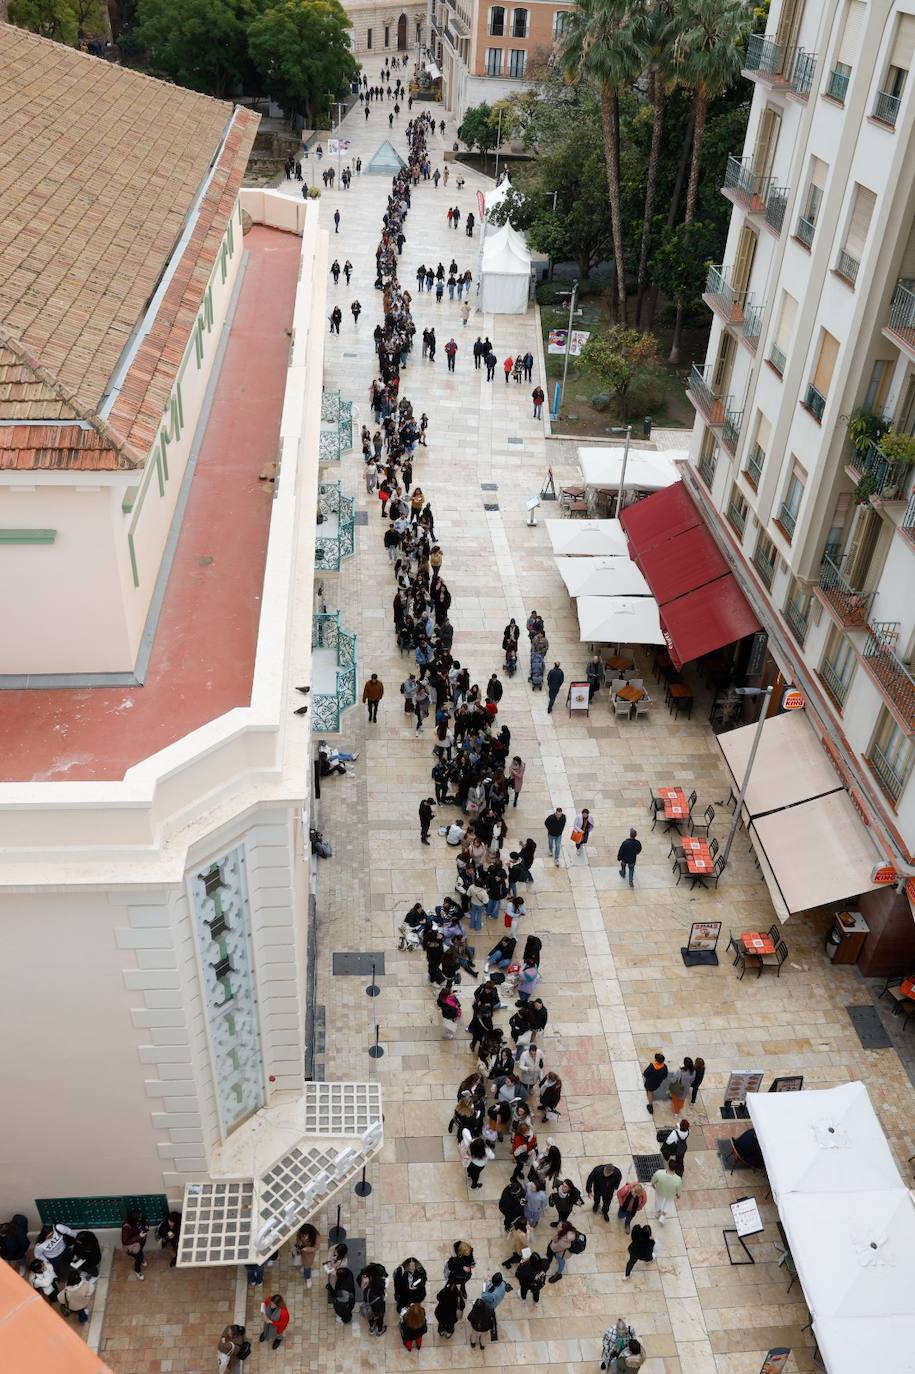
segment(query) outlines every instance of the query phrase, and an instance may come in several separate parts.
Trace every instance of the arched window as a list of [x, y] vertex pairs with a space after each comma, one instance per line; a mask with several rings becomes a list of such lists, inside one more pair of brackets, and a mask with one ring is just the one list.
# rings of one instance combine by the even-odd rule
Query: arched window
[[526, 38], [528, 30], [528, 11], [525, 9], [514, 9], [512, 21], [512, 36], [515, 38]]
[[490, 23], [489, 32], [491, 36], [503, 36], [505, 29], [505, 7], [497, 6], [490, 7]]

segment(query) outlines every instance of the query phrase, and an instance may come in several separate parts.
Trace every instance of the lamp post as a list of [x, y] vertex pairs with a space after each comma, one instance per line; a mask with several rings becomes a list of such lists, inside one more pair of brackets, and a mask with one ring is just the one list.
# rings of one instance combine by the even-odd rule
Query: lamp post
[[615, 517], [619, 519], [622, 507], [625, 482], [632, 430], [631, 423], [625, 429], [621, 427], [612, 429], [610, 433], [625, 433], [626, 438], [621, 468], [615, 512]]
[[543, 193], [547, 198], [552, 197], [552, 210], [555, 215], [558, 195], [558, 191], [544, 192]]
[[573, 319], [577, 302], [579, 284], [576, 279], [573, 284], [570, 300], [569, 320], [563, 370], [562, 381], [560, 391], [559, 404], [561, 405], [563, 401], [571, 347]]
[[765, 688], [736, 688], [735, 692], [742, 696], [760, 696], [764, 698], [736, 804], [732, 824], [720, 856], [726, 866], [733, 842], [740, 824], [741, 812], [744, 803], [752, 770], [767, 715], [769, 702], [774, 691], [771, 685]]
[[495, 181], [498, 186], [498, 177], [499, 155], [501, 145], [502, 109], [500, 108], [498, 116], [498, 126], [495, 165]]

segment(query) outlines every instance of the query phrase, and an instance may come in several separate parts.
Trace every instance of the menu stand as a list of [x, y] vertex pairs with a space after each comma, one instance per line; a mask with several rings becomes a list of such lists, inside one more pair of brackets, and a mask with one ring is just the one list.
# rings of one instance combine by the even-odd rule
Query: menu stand
[[[755, 1264], [755, 1260], [745, 1241], [746, 1236], [762, 1233], [764, 1229], [756, 1200], [752, 1197], [744, 1197], [730, 1204], [735, 1224], [735, 1228], [725, 1228], [722, 1233], [731, 1266], [737, 1267]], [[729, 1237], [736, 1237], [746, 1258], [733, 1257]]]

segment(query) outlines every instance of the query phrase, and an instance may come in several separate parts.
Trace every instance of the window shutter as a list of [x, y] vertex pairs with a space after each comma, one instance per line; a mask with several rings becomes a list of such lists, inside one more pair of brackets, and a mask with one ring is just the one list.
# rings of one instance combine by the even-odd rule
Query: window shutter
[[783, 354], [787, 354], [793, 336], [797, 309], [797, 301], [787, 292], [783, 292], [782, 307], [776, 334], [776, 344]]
[[851, 218], [846, 237], [845, 252], [859, 263], [862, 258], [870, 223], [876, 202], [876, 194], [858, 184], [856, 191]]
[[818, 360], [813, 379], [813, 385], [822, 397], [827, 397], [839, 349], [839, 341], [826, 331], [823, 331]]
[[856, 65], [860, 52], [860, 47], [864, 32], [865, 4], [860, 0], [850, 0], [847, 6], [843, 33], [837, 49], [836, 61], [852, 68]]
[[911, 70], [913, 55], [915, 51], [915, 15], [902, 15], [899, 20], [896, 36], [889, 64], [905, 71]]
[[762, 451], [766, 453], [768, 449], [771, 432], [771, 423], [763, 413], [759, 411], [759, 420], [757, 430], [756, 441]]

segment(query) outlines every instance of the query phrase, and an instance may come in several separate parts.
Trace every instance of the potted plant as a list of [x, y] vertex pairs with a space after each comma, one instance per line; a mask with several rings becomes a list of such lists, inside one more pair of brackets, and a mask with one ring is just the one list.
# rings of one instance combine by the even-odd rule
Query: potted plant
[[882, 436], [878, 442], [879, 451], [889, 462], [910, 465], [915, 464], [915, 436], [906, 434], [895, 430], [890, 430]]
[[847, 433], [853, 448], [859, 453], [865, 454], [871, 443], [879, 443], [889, 428], [889, 423], [882, 417], [864, 408], [860, 408], [844, 418]]
[[871, 496], [875, 495], [877, 491], [877, 483], [876, 479], [872, 473], [868, 472], [863, 475], [859, 480], [853, 492], [853, 499], [856, 504], [860, 505], [869, 503]]

